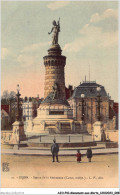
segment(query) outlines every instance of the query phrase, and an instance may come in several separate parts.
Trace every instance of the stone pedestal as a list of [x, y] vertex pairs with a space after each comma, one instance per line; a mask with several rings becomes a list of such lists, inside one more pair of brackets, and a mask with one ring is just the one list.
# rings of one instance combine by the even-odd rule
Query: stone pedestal
[[41, 105], [38, 109], [38, 113], [36, 118], [31, 121], [27, 121], [26, 123], [27, 123], [25, 132], [28, 136], [33, 134], [38, 135], [46, 135], [54, 133], [72, 133], [74, 130], [74, 125], [70, 125], [73, 123], [73, 115], [72, 110], [69, 105], [54, 104], [49, 105], [51, 104], [44, 103], [46, 104], [41, 104]]
[[102, 129], [102, 125], [101, 121], [96, 121], [93, 125], [93, 133], [94, 141], [101, 141]]
[[13, 132], [9, 143], [11, 144], [15, 144], [14, 145], [17, 150], [19, 147], [20, 141], [26, 140], [25, 139], [26, 137], [24, 133], [24, 123], [20, 121], [15, 121], [13, 124]]

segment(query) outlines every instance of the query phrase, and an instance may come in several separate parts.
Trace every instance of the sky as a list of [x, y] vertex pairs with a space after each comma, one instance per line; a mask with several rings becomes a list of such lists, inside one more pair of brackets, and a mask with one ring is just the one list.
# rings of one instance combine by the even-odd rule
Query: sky
[[45, 68], [43, 62], [43, 57], [47, 54], [47, 50], [51, 47], [52, 35], [48, 35], [52, 27], [52, 21], [60, 19], [60, 25], [61, 31], [59, 35], [59, 41], [62, 51], [62, 55], [66, 56], [65, 77], [65, 83], [67, 88], [69, 84], [76, 88], [86, 78], [89, 82], [89, 66], [90, 68], [90, 81], [95, 81], [99, 84], [103, 85], [113, 100], [118, 101], [118, 2], [108, 1], [96, 2], [92, 1], [87, 2], [79, 1], [74, 2], [64, 1], [59, 2], [55, 1], [48, 2], [32, 1], [5, 1], [1, 3], [1, 80], [1, 94], [5, 90], [12, 91], [16, 91], [17, 84], [19, 84], [22, 97], [28, 96], [36, 97], [38, 93], [40, 97], [44, 97], [44, 84]]

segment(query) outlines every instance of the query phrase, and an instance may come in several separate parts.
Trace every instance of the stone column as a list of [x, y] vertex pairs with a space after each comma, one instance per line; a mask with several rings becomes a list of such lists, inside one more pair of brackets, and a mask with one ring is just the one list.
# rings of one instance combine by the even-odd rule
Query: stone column
[[45, 98], [53, 91], [53, 87], [56, 82], [58, 85], [59, 90], [60, 94], [59, 98], [62, 99], [66, 98], [65, 97], [65, 80], [64, 69], [66, 62], [66, 57], [61, 55], [62, 50], [61, 50], [59, 45], [55, 45], [57, 46], [51, 47], [48, 51], [48, 55], [44, 57], [45, 73], [45, 81], [44, 94], [44, 98]]

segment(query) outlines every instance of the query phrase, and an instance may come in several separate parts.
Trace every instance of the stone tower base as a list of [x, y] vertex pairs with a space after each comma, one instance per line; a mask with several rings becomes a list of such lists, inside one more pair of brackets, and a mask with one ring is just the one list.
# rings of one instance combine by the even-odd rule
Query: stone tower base
[[35, 119], [31, 120], [25, 122], [25, 134], [28, 135], [41, 135], [56, 134], [65, 134], [76, 133], [80, 133], [81, 131], [81, 127], [80, 122], [74, 121], [73, 118], [72, 113], [72, 109], [69, 107], [71, 106], [55, 104], [57, 105], [41, 105], [38, 109], [38, 115]]

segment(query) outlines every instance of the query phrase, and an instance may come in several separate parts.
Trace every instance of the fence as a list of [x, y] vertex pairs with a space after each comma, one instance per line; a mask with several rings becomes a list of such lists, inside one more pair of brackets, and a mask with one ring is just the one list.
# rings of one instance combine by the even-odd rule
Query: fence
[[39, 136], [35, 138], [29, 138], [28, 142], [35, 143], [53, 143], [54, 138], [55, 139], [57, 143], [76, 143], [87, 142], [91, 142], [92, 140], [92, 136], [88, 135], [55, 135], [51, 136], [53, 135], [47, 136], [41, 136], [43, 135]]
[[12, 131], [10, 130], [2, 130], [1, 133], [1, 140], [4, 142], [9, 142], [12, 135]]

